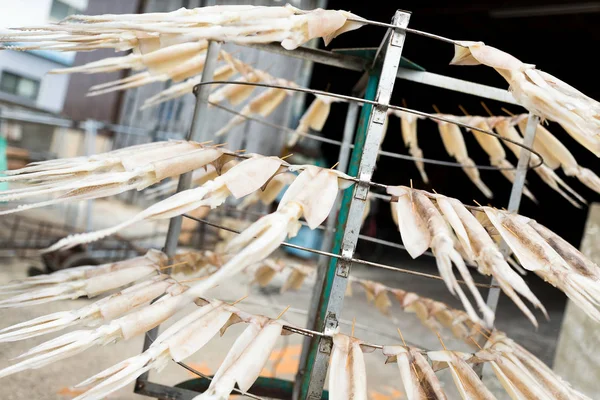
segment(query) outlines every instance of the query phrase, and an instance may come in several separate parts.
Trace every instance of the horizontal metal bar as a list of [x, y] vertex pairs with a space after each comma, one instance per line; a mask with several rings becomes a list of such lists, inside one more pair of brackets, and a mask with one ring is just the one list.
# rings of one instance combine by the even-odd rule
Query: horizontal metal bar
[[[441, 276], [414, 271], [400, 268], [378, 263], [352, 258], [347, 260], [356, 263], [394, 271], [428, 278], [443, 281]], [[297, 245], [286, 242], [281, 242], [281, 246], [292, 248], [330, 257], [339, 259], [343, 259], [341, 255]], [[183, 214], [183, 217], [217, 228], [238, 234], [240, 234], [240, 231], [230, 228], [199, 218], [187, 214]], [[494, 287], [498, 287], [494, 285], [479, 283], [475, 283], [475, 286], [487, 288]], [[458, 283], [465, 285], [467, 283], [461, 280], [457, 280]]]
[[401, 79], [437, 87], [449, 90], [478, 96], [484, 98], [515, 105], [519, 105], [508, 90], [502, 89], [468, 81], [433, 73], [424, 71], [417, 71], [399, 67], [397, 77]]
[[299, 47], [291, 51], [287, 50], [277, 43], [269, 44], [247, 44], [243, 47], [249, 47], [288, 57], [297, 58], [310, 61], [321, 64], [361, 72], [365, 70], [369, 61], [360, 57], [335, 53], [323, 50], [304, 47]]
[[[519, 105], [508, 90], [499, 88], [425, 71], [417, 71], [399, 67], [397, 74], [397, 78], [476, 96], [515, 105]], [[293, 51], [286, 50], [278, 44], [268, 44], [266, 45], [250, 45], [246, 46], [269, 52], [291, 57], [309, 60], [321, 64], [356, 71], [364, 71], [369, 61], [355, 56], [347, 55], [321, 50], [311, 49], [303, 47], [299, 47]]]
[[[355, 328], [378, 334], [378, 335], [392, 339], [398, 339], [397, 335], [391, 335], [378, 330], [369, 325], [361, 324], [357, 322], [344, 319], [338, 319], [338, 323], [348, 326], [355, 326]], [[284, 329], [288, 330], [292, 332], [304, 335], [309, 332], [317, 336], [329, 336], [322, 333], [302, 328], [296, 328], [298, 327], [284, 325]], [[252, 306], [256, 306], [277, 309], [281, 308], [281, 304], [273, 304], [262, 302], [244, 300], [244, 303]], [[289, 312], [307, 316], [309, 314], [308, 310], [300, 309], [291, 307], [286, 311]], [[426, 351], [429, 351], [413, 342], [405, 341], [408, 345], [419, 348]], [[223, 299], [222, 301], [229, 303], [236, 300], [227, 300]]]
[[[58, 127], [78, 129], [84, 129], [84, 124], [88, 121], [77, 121], [58, 117], [41, 113], [11, 108], [0, 108], [0, 119], [5, 120], [53, 126]], [[184, 132], [154, 131], [137, 127], [106, 123], [99, 121], [95, 121], [98, 125], [98, 129], [107, 129], [113, 132], [147, 137], [150, 138], [149, 134], [152, 133], [161, 138], [184, 137]]]

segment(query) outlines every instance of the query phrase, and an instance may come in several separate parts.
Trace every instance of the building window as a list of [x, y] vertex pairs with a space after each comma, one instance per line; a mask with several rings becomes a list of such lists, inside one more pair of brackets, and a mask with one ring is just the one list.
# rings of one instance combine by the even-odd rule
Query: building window
[[40, 81], [38, 80], [28, 78], [6, 71], [2, 71], [2, 74], [0, 78], [0, 90], [14, 95], [27, 98], [32, 100], [36, 100], [39, 92]]
[[50, 19], [53, 20], [59, 21], [67, 17], [67, 16], [82, 12], [79, 9], [59, 0], [53, 0], [50, 12]]

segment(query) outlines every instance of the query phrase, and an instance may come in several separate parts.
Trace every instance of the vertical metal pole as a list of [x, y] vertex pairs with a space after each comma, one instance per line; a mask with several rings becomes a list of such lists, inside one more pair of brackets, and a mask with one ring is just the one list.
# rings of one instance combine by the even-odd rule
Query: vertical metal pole
[[[354, 102], [350, 102], [347, 112], [344, 127], [342, 144], [339, 151], [337, 170], [346, 173], [349, 161], [352, 140], [356, 130], [357, 119], [359, 107], [358, 103]], [[329, 263], [329, 257], [320, 256], [315, 283], [312, 293], [311, 299], [310, 310], [318, 310], [320, 295], [325, 277], [327, 264]], [[342, 200], [338, 198], [333, 208], [334, 211], [327, 220], [323, 243], [321, 250], [331, 252], [332, 248], [335, 228], [337, 221], [336, 217]], [[311, 339], [306, 337], [303, 342], [299, 365], [304, 367], [308, 356]], [[313, 328], [315, 323], [316, 313], [311, 312], [308, 315], [306, 326]], [[293, 399], [298, 400], [300, 385], [296, 384], [294, 388]], [[304, 370], [300, 367], [297, 373], [295, 382], [300, 382]]]
[[[211, 85], [205, 85], [199, 87], [196, 93], [196, 100], [193, 118], [190, 130], [186, 139], [201, 142], [208, 140], [211, 134], [206, 123], [206, 118], [208, 114], [208, 98], [212, 89]], [[210, 42], [206, 57], [206, 61], [200, 82], [206, 82], [212, 80], [217, 63], [220, 50], [221, 44], [217, 42]], [[180, 215], [170, 220], [164, 251], [170, 257], [174, 256], [177, 246], [178, 238], [181, 230], [182, 218]], [[190, 188], [192, 180], [192, 171], [180, 176], [177, 189], [177, 193]]]
[[[515, 179], [512, 188], [508, 206], [508, 212], [518, 212], [521, 200], [527, 172], [531, 155], [529, 151], [522, 149], [520, 153], [517, 168]], [[523, 142], [524, 146], [528, 147], [532, 147], [535, 138], [537, 127], [539, 123], [539, 117], [531, 113], [530, 112], [528, 119]]]
[[[85, 138], [85, 155], [88, 157], [96, 153], [96, 140], [98, 128], [100, 123], [94, 120], [87, 119], [84, 124]], [[85, 231], [90, 232], [93, 230], [93, 200], [87, 200], [86, 204], [85, 221]], [[87, 245], [88, 250], [91, 250], [92, 245]]]
[[[523, 149], [520, 151], [515, 178], [512, 187], [507, 210], [510, 212], [518, 212], [529, 164], [531, 153]], [[527, 124], [524, 134], [523, 145], [528, 147], [532, 147], [539, 122], [539, 117], [530, 112]], [[486, 303], [491, 310], [496, 313], [500, 295], [500, 287], [493, 287], [489, 289]], [[506, 242], [502, 241], [499, 247], [505, 258], [509, 250]], [[484, 364], [480, 364], [474, 367], [474, 370], [482, 379]], [[493, 277], [490, 283], [497, 286], [499, 282]], [[486, 338], [482, 338], [482, 347], [487, 340]], [[492, 326], [488, 326], [487, 329], [492, 329]]]
[[[335, 250], [343, 257], [339, 260], [333, 260], [328, 267], [320, 295], [319, 307], [316, 311], [316, 320], [315, 329], [329, 333], [333, 332], [338, 327], [338, 321], [343, 304], [351, 264], [350, 260], [354, 254], [369, 189], [369, 184], [374, 170], [383, 130], [387, 107], [383, 105], [373, 108], [364, 106], [362, 117], [371, 110], [364, 134], [356, 137], [349, 174], [357, 174], [359, 180], [353, 193], [346, 193], [343, 200], [336, 235]], [[321, 399], [332, 344], [330, 338], [323, 337], [311, 343], [306, 367], [301, 381], [300, 398], [311, 400]], [[405, 30], [393, 30], [384, 48], [385, 54], [375, 98], [379, 103], [388, 104], [392, 93], [405, 39]], [[407, 28], [411, 13], [397, 11], [392, 21], [393, 24], [401, 28]], [[377, 79], [372, 74], [367, 89], [367, 96], [372, 93], [372, 89]]]
[[[208, 98], [211, 91], [211, 85], [203, 85], [195, 92], [196, 96], [196, 100], [191, 127], [186, 139], [201, 142], [206, 140], [210, 134], [206, 121], [208, 110]], [[171, 218], [164, 247], [164, 251], [171, 260], [176, 251], [182, 223], [182, 217], [179, 216]], [[211, 81], [214, 75], [221, 47], [221, 43], [211, 41], [207, 51], [205, 64], [201, 78], [201, 82]], [[177, 193], [190, 188], [192, 180], [192, 171], [180, 176], [177, 189]], [[152, 343], [156, 338], [158, 331], [158, 326], [148, 332], [145, 337], [143, 351], [147, 350]], [[148, 379], [149, 373], [145, 371], [136, 381], [135, 391], [141, 390]]]
[[[515, 178], [512, 187], [507, 210], [510, 212], [518, 212], [522, 196], [526, 176], [528, 169], [531, 153], [522, 149], [519, 156]], [[523, 145], [527, 147], [532, 147], [536, 132], [537, 127], [539, 123], [539, 117], [530, 112], [524, 136]], [[496, 311], [500, 294], [500, 287], [494, 287], [489, 289], [487, 300], [487, 304], [494, 313]], [[500, 246], [501, 251], [506, 255], [508, 248], [505, 242], [502, 242]], [[491, 284], [497, 286], [497, 281], [493, 277]]]
[[[346, 173], [348, 169], [348, 165], [350, 156], [351, 145], [356, 129], [359, 106], [357, 102], [350, 102], [346, 116], [342, 143], [339, 152], [337, 170]], [[333, 209], [335, 210], [331, 217], [327, 221], [324, 239], [321, 249], [325, 251], [330, 251], [332, 246], [335, 226], [337, 221], [336, 216], [341, 202], [341, 198], [338, 198]], [[329, 257], [321, 256], [320, 259], [320, 263], [327, 262], [329, 261]]]

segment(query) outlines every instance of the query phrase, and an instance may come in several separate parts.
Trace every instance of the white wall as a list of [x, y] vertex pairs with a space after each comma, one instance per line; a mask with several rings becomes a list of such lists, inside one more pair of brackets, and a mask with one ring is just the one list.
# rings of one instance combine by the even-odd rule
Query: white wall
[[[39, 95], [35, 104], [39, 108], [54, 112], [62, 111], [69, 80], [68, 75], [47, 75], [48, 70], [65, 67], [63, 65], [36, 55], [21, 52], [7, 51], [0, 51], [0, 71], [6, 69], [25, 76], [41, 80]], [[20, 27], [46, 24], [50, 22], [49, 17], [52, 4], [52, 0], [0, 0], [0, 28]], [[87, 8], [88, 0], [60, 0], [83, 11]], [[64, 62], [68, 63], [74, 61], [75, 53], [56, 53]], [[0, 92], [0, 96], [5, 99], [9, 98], [4, 93]]]
[[[0, 28], [5, 28], [44, 24], [49, 22], [49, 16], [52, 3], [52, 0], [0, 0]], [[60, 0], [64, 3], [82, 10], [87, 10], [88, 0]]]
[[5, 28], [43, 24], [48, 22], [48, 18], [50, 11], [52, 0], [0, 0], [0, 27]]
[[34, 106], [49, 111], [58, 113], [62, 110], [68, 86], [69, 79], [69, 75], [46, 75], [49, 70], [61, 67], [61, 65], [29, 53], [9, 51], [4, 51], [0, 53], [0, 71], [7, 70], [23, 76], [41, 80], [39, 94]]

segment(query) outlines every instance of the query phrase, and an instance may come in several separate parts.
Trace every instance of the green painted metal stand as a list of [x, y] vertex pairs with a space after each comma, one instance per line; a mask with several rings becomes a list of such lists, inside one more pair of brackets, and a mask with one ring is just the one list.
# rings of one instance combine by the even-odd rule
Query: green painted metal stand
[[[360, 178], [354, 189], [344, 192], [340, 208], [332, 252], [341, 255], [342, 259], [331, 259], [326, 268], [319, 268], [310, 311], [312, 324], [311, 329], [327, 333], [335, 332], [342, 307], [351, 266], [350, 260], [354, 254], [371, 180], [381, 142], [387, 110], [386, 106], [363, 105], [358, 126], [354, 140], [354, 145], [347, 174]], [[327, 392], [323, 391], [332, 344], [331, 338], [326, 337], [318, 337], [305, 344], [299, 373], [295, 382], [284, 381], [271, 378], [260, 378], [248, 392], [254, 395], [280, 399], [320, 400], [329, 398]], [[389, 30], [377, 52], [367, 51], [360, 54], [369, 57], [371, 67], [368, 71], [368, 79], [364, 99], [374, 100], [382, 104], [389, 104], [399, 66], [405, 38], [405, 32], [410, 16], [407, 12], [397, 11], [392, 22], [401, 29]], [[177, 388], [188, 391], [205, 391], [210, 381], [203, 378], [182, 382]]]

